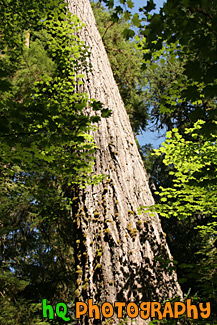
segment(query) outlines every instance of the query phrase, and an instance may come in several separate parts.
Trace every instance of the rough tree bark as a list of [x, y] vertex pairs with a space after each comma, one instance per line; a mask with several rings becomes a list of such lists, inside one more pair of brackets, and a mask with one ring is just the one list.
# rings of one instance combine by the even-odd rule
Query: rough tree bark
[[[90, 97], [100, 101], [112, 110], [112, 117], [100, 121], [98, 130], [94, 135], [95, 141], [98, 147], [95, 168], [95, 174], [106, 174], [110, 177], [97, 186], [90, 186], [80, 193], [80, 212], [77, 220], [75, 256], [77, 265], [77, 272], [78, 276], [76, 293], [80, 302], [92, 298], [95, 303], [104, 302], [127, 301], [125, 302], [160, 301], [182, 294], [174, 271], [169, 270], [161, 266], [158, 257], [167, 260], [171, 257], [157, 214], [154, 218], [144, 214], [138, 217], [137, 210], [140, 205], [149, 205], [154, 203], [148, 184], [147, 175], [144, 169], [142, 160], [138, 151], [133, 132], [109, 63], [100, 35], [98, 31], [89, 0], [68, 0], [69, 10], [80, 18], [87, 25], [81, 33], [81, 37], [89, 47], [91, 51], [91, 62], [94, 70], [86, 77], [85, 89]], [[95, 320], [86, 318], [80, 322], [84, 324], [97, 324]], [[133, 324], [147, 324], [144, 320], [137, 318]], [[118, 325], [118, 320], [113, 316], [113, 322]]]

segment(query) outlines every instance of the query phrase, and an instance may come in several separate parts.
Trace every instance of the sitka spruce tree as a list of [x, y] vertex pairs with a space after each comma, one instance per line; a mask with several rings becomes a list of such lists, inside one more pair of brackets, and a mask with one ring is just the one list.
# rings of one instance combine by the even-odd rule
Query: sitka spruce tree
[[[100, 101], [112, 111], [112, 116], [99, 122], [98, 130], [93, 134], [97, 147], [94, 171], [96, 175], [104, 174], [108, 177], [97, 185], [90, 185], [80, 191], [78, 201], [79, 210], [77, 214], [75, 250], [75, 259], [77, 270], [77, 288], [75, 292], [79, 301], [86, 301], [91, 298], [96, 303], [123, 301], [127, 302], [132, 301], [136, 302], [145, 301], [162, 301], [181, 294], [171, 262], [171, 258], [158, 216], [152, 217], [146, 214], [138, 215], [137, 210], [141, 204], [150, 205], [154, 203], [148, 184], [147, 176], [143, 166], [125, 108], [112, 74], [111, 68], [88, 0], [68, 1], [69, 10], [80, 18], [85, 23], [85, 27], [79, 34], [91, 50], [90, 60], [92, 65], [92, 71], [88, 72], [82, 85], [83, 91], [88, 93], [90, 97]], [[143, 320], [138, 317], [134, 320], [136, 324], [148, 324], [148, 320]], [[84, 318], [79, 322], [93, 324], [96, 320]], [[115, 314], [112, 322], [118, 323]]]

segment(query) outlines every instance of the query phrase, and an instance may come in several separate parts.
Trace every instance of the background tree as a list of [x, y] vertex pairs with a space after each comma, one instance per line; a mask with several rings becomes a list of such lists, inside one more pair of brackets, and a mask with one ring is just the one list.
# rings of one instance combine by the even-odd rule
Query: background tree
[[99, 2], [95, 3], [93, 1], [92, 6], [98, 29], [100, 33], [110, 62], [114, 77], [125, 105], [134, 132], [137, 133], [140, 131], [145, 129], [147, 125], [148, 116], [146, 103], [144, 99], [145, 97], [145, 92], [144, 88], [147, 84], [145, 74], [141, 70], [142, 55], [141, 51], [137, 49], [137, 41], [133, 40], [129, 40], [126, 31], [132, 27], [128, 19], [123, 16], [119, 21], [113, 21], [112, 11], [108, 12]]

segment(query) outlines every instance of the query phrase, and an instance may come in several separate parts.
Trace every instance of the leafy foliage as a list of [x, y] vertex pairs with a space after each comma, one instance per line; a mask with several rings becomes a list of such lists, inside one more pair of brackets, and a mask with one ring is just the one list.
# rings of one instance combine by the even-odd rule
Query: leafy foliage
[[[43, 296], [53, 303], [62, 301], [73, 303], [75, 278], [73, 248], [74, 235], [77, 211], [78, 187], [99, 182], [103, 177], [96, 177], [91, 173], [94, 162], [95, 145], [89, 133], [95, 129], [94, 125], [102, 117], [109, 116], [110, 111], [99, 102], [88, 99], [87, 94], [78, 92], [85, 76], [81, 73], [92, 68], [86, 63], [90, 52], [76, 34], [82, 25], [78, 18], [68, 13], [64, 3], [46, 2], [19, 2], [1, 1], [3, 16], [0, 24], [1, 36], [1, 44], [4, 49], [0, 57], [1, 81], [5, 86], [1, 89], [0, 97], [1, 161], [0, 165], [1, 183], [0, 235], [1, 241], [0, 276], [1, 306], [0, 319], [4, 319], [3, 324], [11, 324], [16, 317], [19, 324], [46, 324], [41, 320], [41, 312], [38, 307]], [[30, 34], [30, 49], [24, 45], [28, 34]], [[91, 108], [96, 111], [95, 115], [88, 114]]]
[[183, 268], [187, 270], [186, 276], [191, 279], [199, 291], [203, 298], [216, 303], [216, 251], [216, 212], [217, 208], [216, 195], [216, 185], [217, 158], [216, 135], [211, 133], [209, 141], [200, 131], [205, 122], [200, 120], [193, 127], [185, 130], [185, 133], [189, 136], [189, 140], [184, 139], [179, 133], [177, 128], [167, 133], [167, 139], [157, 151], [157, 155], [165, 154], [164, 163], [168, 166], [172, 164], [175, 166], [175, 170], [171, 172], [174, 176], [174, 186], [169, 188], [160, 187], [159, 195], [160, 197], [160, 202], [154, 206], [154, 210], [158, 212], [161, 216], [170, 218], [182, 220], [181, 227], [189, 225], [191, 230], [192, 224], [196, 230], [189, 233], [194, 234], [195, 241], [193, 251], [195, 251], [195, 258], [187, 263], [180, 264], [178, 268]]
[[[146, 8], [146, 16], [149, 22], [149, 26], [144, 30], [144, 34], [147, 38], [146, 40], [149, 45], [151, 50], [160, 48], [165, 40], [170, 43], [178, 42], [181, 45], [179, 55], [187, 54], [188, 58], [188, 61], [185, 66], [185, 72], [188, 77], [193, 79], [194, 81], [203, 82], [207, 84], [215, 82], [215, 60], [216, 54], [215, 50], [216, 36], [216, 1], [180, 1], [176, 1], [168, 0], [164, 5], [159, 14], [149, 15], [150, 9], [152, 8]], [[207, 97], [211, 94], [209, 92], [205, 92]]]
[[[183, 73], [187, 78], [189, 82], [182, 91], [182, 97], [193, 102], [208, 101], [216, 96], [216, 51], [215, 53], [216, 37], [215, 27], [216, 21], [216, 1], [172, 1], [168, 0], [164, 5], [159, 14], [150, 15], [151, 8], [145, 8], [145, 20], [149, 23], [142, 32], [146, 39], [144, 47], [148, 51], [144, 54], [145, 60], [150, 60], [154, 52], [163, 48], [166, 41], [168, 45], [177, 44], [177, 49], [176, 54], [183, 64], [184, 69]], [[216, 119], [216, 107], [211, 113], [210, 119]], [[215, 129], [214, 124], [211, 128]]]

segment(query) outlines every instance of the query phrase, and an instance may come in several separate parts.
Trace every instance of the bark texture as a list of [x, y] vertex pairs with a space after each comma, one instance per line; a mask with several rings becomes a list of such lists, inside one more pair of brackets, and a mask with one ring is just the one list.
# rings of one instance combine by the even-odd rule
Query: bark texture
[[[130, 302], [159, 301], [182, 294], [178, 284], [175, 272], [162, 267], [158, 258], [167, 260], [171, 258], [158, 216], [152, 217], [145, 214], [138, 216], [137, 209], [142, 205], [149, 205], [154, 203], [149, 187], [146, 172], [135, 141], [133, 132], [109, 63], [108, 58], [98, 31], [89, 0], [68, 0], [69, 10], [78, 16], [86, 26], [81, 33], [81, 37], [89, 47], [91, 51], [91, 62], [94, 70], [88, 75], [85, 84], [85, 90], [90, 97], [101, 101], [104, 105], [112, 110], [112, 116], [99, 122], [99, 130], [93, 134], [98, 147], [95, 168], [95, 174], [108, 174], [108, 179], [96, 186], [90, 186], [80, 193], [79, 212], [77, 216], [76, 245], [75, 250], [77, 262], [78, 286], [76, 292], [79, 302], [93, 297], [94, 303], [122, 301]], [[84, 324], [102, 324], [103, 320], [99, 322], [86, 318], [80, 322]], [[132, 324], [148, 324], [148, 321], [141, 320], [138, 316]], [[119, 323], [115, 316], [111, 320], [115, 325]]]

